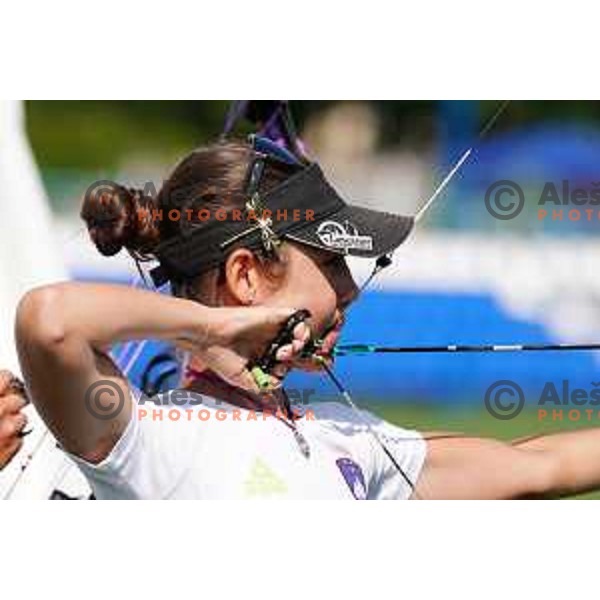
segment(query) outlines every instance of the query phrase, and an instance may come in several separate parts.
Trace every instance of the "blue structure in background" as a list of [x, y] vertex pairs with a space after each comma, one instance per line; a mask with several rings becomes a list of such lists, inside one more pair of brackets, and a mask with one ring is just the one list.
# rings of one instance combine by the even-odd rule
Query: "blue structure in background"
[[480, 118], [479, 101], [439, 101], [438, 106], [438, 125], [437, 129], [438, 149], [438, 165], [453, 165], [465, 151], [469, 147], [476, 143]]
[[[595, 122], [583, 121], [579, 122], [554, 120], [540, 123], [524, 129], [501, 133], [501, 120], [488, 137], [479, 141], [479, 128], [489, 115], [481, 114], [481, 103], [477, 101], [439, 101], [437, 105], [437, 151], [440, 179], [466, 149], [473, 146], [475, 150], [446, 193], [448, 199], [428, 217], [429, 223], [444, 227], [484, 230], [489, 229], [530, 231], [535, 234], [552, 233], [563, 235], [596, 234], [600, 224], [599, 219], [570, 221], [567, 228], [561, 221], [537, 220], [537, 209], [542, 208], [562, 208], [552, 204], [538, 205], [539, 198], [546, 182], [553, 182], [558, 186], [567, 179], [571, 188], [594, 189], [594, 182], [600, 182], [599, 158], [600, 154], [600, 130]], [[525, 211], [518, 220], [500, 223], [491, 218], [484, 205], [485, 192], [493, 183], [502, 180], [515, 181], [524, 191], [526, 200]], [[567, 210], [576, 206], [561, 207]]]
[[[560, 187], [562, 180], [568, 180], [571, 188], [594, 189], [593, 182], [600, 182], [600, 130], [589, 125], [551, 123], [491, 137], [480, 144], [447, 193], [449, 197], [432, 215], [434, 222], [440, 226], [482, 230], [493, 228], [527, 230], [537, 233], [556, 233], [562, 235], [598, 234], [600, 223], [597, 219], [591, 221], [583, 220], [569, 222], [566, 228], [563, 222], [547, 220], [542, 222], [537, 220], [537, 209], [542, 208], [562, 208], [553, 204], [537, 205], [545, 182], [553, 182]], [[500, 223], [491, 218], [485, 207], [484, 200], [486, 191], [493, 182], [508, 179], [519, 184], [525, 192], [526, 206], [524, 213], [517, 219]], [[567, 210], [576, 206], [570, 205], [562, 207]]]
[[[389, 402], [407, 400], [412, 402], [442, 404], [473, 403], [480, 405], [486, 390], [495, 381], [505, 379], [516, 381], [531, 397], [538, 397], [546, 381], [569, 379], [572, 385], [589, 389], [591, 381], [600, 374], [599, 366], [591, 352], [570, 353], [434, 354], [371, 355], [340, 357], [336, 362], [336, 369], [357, 396]], [[511, 343], [520, 342], [543, 343], [555, 342], [541, 325], [515, 320], [503, 312], [492, 296], [479, 294], [391, 293], [366, 293], [352, 310], [345, 329], [342, 342], [372, 342], [383, 345], [443, 345], [453, 343]], [[331, 384], [324, 378], [294, 373], [290, 378], [290, 386], [315, 387], [320, 393], [332, 394]]]

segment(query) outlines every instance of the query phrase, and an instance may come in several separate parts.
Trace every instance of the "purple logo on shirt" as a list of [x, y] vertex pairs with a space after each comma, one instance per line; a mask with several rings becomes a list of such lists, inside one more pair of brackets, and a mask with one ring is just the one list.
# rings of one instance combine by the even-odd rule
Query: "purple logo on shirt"
[[359, 465], [349, 458], [340, 458], [336, 460], [336, 464], [350, 489], [356, 500], [366, 500], [366, 487], [363, 473]]

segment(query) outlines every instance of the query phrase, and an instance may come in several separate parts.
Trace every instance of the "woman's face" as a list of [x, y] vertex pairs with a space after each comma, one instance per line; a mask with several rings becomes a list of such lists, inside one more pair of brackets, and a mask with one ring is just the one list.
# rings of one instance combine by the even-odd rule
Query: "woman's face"
[[323, 341], [322, 352], [327, 355], [335, 344], [343, 323], [344, 310], [357, 296], [358, 290], [347, 266], [344, 257], [338, 254], [295, 243], [289, 243], [285, 245], [286, 258], [285, 275], [277, 287], [264, 287], [263, 298], [257, 298], [257, 302], [267, 305], [291, 307], [310, 310], [312, 316], [309, 322], [314, 337], [320, 338], [328, 331]]
[[[358, 290], [344, 259], [341, 255], [293, 243], [285, 243], [281, 249], [284, 269], [275, 277], [267, 274], [263, 268], [258, 268], [253, 254], [248, 250], [236, 251], [237, 259], [231, 258], [225, 277], [228, 292], [217, 293], [216, 305], [234, 306], [255, 304], [309, 310], [312, 316], [308, 321], [312, 336], [323, 341], [319, 353], [325, 356], [329, 355], [336, 342], [344, 322], [344, 310], [356, 297]], [[294, 360], [294, 367], [309, 370], [317, 369], [318, 365], [312, 360]], [[195, 357], [190, 365], [200, 372], [203, 366]], [[249, 264], [249, 256], [253, 265], [252, 269], [240, 267], [242, 262]], [[252, 290], [247, 284], [252, 279]], [[250, 269], [253, 274], [251, 278], [248, 274]], [[233, 268], [234, 263], [240, 268]]]

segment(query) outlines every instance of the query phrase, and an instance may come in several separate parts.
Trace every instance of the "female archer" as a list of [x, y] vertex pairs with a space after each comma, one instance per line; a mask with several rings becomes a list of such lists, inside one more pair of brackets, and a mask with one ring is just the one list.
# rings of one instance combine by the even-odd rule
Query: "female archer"
[[[412, 219], [347, 205], [328, 183], [317, 164], [302, 164], [271, 148], [227, 142], [196, 150], [179, 163], [155, 199], [119, 186], [87, 195], [81, 212], [99, 252], [110, 257], [124, 248], [138, 259], [156, 258], [160, 266], [153, 273], [156, 284], [171, 283], [172, 296], [118, 286], [66, 283], [39, 288], [25, 295], [18, 309], [16, 335], [21, 367], [29, 393], [52, 432], [85, 474], [97, 498], [320, 498], [359, 499], [555, 497], [600, 488], [600, 430], [590, 430], [504, 443], [495, 440], [402, 430], [363, 411], [357, 412], [336, 403], [313, 404], [310, 415], [292, 410], [280, 385], [290, 368], [330, 367], [332, 351], [344, 321], [344, 311], [358, 294], [344, 258], [347, 254], [368, 258], [383, 256], [398, 247], [411, 232]], [[158, 402], [139, 404], [107, 351], [113, 343], [144, 338], [170, 340], [187, 353], [185, 393], [176, 389], [161, 395]], [[93, 407], [90, 391], [103, 385], [112, 387], [116, 410], [100, 415]], [[298, 308], [306, 311], [289, 336], [273, 346], [272, 342]], [[176, 421], [165, 412], [176, 405], [180, 415]]]

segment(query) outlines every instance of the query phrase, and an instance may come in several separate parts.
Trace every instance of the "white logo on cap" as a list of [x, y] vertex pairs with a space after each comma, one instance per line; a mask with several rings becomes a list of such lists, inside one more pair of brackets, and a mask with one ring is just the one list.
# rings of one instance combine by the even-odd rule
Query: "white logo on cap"
[[373, 241], [371, 236], [360, 235], [356, 227], [347, 220], [342, 224], [335, 221], [325, 221], [319, 225], [316, 233], [322, 243], [329, 247], [346, 250], [353, 249], [367, 251], [372, 250], [373, 245]]

